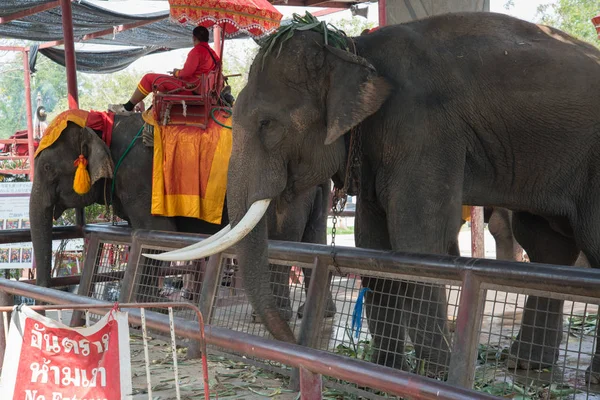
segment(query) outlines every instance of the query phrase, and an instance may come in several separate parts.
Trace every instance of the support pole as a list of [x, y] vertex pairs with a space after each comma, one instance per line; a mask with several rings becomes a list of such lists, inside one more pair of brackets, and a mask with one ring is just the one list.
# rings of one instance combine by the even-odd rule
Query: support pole
[[379, 27], [382, 27], [386, 25], [386, 0], [378, 0], [378, 9]]
[[450, 366], [448, 380], [450, 384], [470, 389], [473, 385], [475, 374], [476, 361], [478, 356], [479, 334], [478, 328], [480, 327], [486, 299], [486, 290], [482, 288], [481, 281], [470, 271], [466, 271], [463, 275], [463, 285], [460, 297], [460, 302], [456, 324], [452, 355], [450, 362]]
[[472, 252], [471, 257], [476, 258], [485, 258], [484, 235], [484, 212], [483, 207], [471, 207], [471, 248]]
[[74, 40], [72, 18], [71, 0], [60, 0], [60, 3], [62, 11], [62, 18], [65, 58], [65, 62], [67, 74], [68, 100], [69, 109], [78, 109], [78, 93], [77, 86], [76, 63], [76, 58], [74, 48]]
[[[74, 40], [72, 18], [71, 0], [60, 0], [62, 15], [63, 34], [64, 40], [65, 62], [67, 78], [68, 98], [68, 103], [69, 109], [79, 109], [78, 98], [78, 94], [76, 68], [76, 57], [74, 47]], [[76, 225], [79, 227], [85, 225], [85, 214], [83, 209], [78, 208], [75, 212], [76, 214]]]
[[33, 116], [31, 98], [31, 89], [30, 72], [28, 56], [29, 52], [28, 50], [23, 50], [22, 53], [23, 58], [24, 78], [25, 99], [26, 107], [27, 129], [28, 134], [27, 137], [28, 148], [29, 166], [29, 180], [33, 182], [34, 176], [34, 154], [33, 131]]
[[215, 24], [213, 28], [213, 44], [215, 48], [214, 49], [215, 53], [217, 54], [219, 58], [222, 58], [222, 53], [223, 43], [222, 38], [223, 34], [223, 30], [221, 26], [216, 24]]

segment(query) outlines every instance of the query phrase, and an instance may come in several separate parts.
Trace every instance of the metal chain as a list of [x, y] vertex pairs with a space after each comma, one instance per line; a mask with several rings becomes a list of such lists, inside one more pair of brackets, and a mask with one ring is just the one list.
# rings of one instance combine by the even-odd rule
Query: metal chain
[[336, 227], [338, 216], [344, 209], [347, 200], [347, 196], [344, 189], [340, 189], [334, 188], [332, 203], [333, 218], [332, 219], [333, 224], [332, 231], [331, 254], [332, 260], [337, 272], [340, 276], [344, 276], [337, 262], [336, 255], [335, 247]]
[[346, 275], [342, 273], [336, 258], [335, 241], [337, 220], [341, 212], [343, 212], [347, 201], [349, 186], [352, 178], [356, 178], [357, 192], [360, 187], [360, 172], [353, 170], [360, 168], [362, 147], [360, 131], [356, 128], [352, 128], [350, 135], [351, 135], [349, 148], [349, 152], [344, 181], [344, 186], [340, 189], [334, 187], [332, 200], [333, 224], [332, 231], [331, 254], [333, 264], [337, 272], [341, 277]]

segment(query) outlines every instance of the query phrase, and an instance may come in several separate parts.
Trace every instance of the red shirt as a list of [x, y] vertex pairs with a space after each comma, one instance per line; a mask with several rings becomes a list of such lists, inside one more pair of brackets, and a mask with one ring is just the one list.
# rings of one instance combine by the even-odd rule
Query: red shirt
[[185, 63], [183, 69], [176, 71], [175, 76], [181, 78], [195, 78], [201, 75], [209, 72], [215, 69], [217, 65], [215, 61], [220, 63], [220, 59], [207, 42], [201, 42], [195, 46], [189, 53]]

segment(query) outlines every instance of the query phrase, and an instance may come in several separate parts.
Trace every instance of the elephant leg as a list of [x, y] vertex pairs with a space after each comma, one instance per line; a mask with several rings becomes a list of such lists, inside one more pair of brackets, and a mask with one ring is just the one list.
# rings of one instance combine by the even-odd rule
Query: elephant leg
[[597, 324], [596, 329], [596, 347], [594, 356], [590, 365], [586, 371], [586, 383], [596, 384], [594, 385], [600, 384], [600, 338], [600, 324]]
[[[319, 185], [316, 190], [312, 208], [305, 227], [302, 238], [303, 243], [327, 244], [327, 224], [329, 205], [330, 182]], [[324, 318], [331, 318], [335, 316], [336, 311], [336, 305], [333, 299], [330, 286], [327, 296], [327, 303], [324, 314]], [[303, 268], [304, 282], [304, 289], [308, 295], [308, 291], [312, 270], [307, 268]], [[302, 303], [299, 308], [297, 314], [299, 318], [303, 318], [305, 303]], [[332, 276], [331, 272], [328, 277], [330, 284], [332, 280]]]
[[405, 292], [405, 299], [402, 303], [404, 314], [408, 327], [408, 332], [414, 345], [417, 358], [426, 361], [428, 374], [438, 377], [445, 375], [450, 359], [450, 351], [449, 334], [447, 320], [447, 294], [444, 285], [414, 283], [407, 282]]
[[364, 301], [365, 305], [365, 313], [367, 318], [369, 330], [372, 336], [371, 348], [372, 352], [371, 361], [378, 364], [402, 370], [411, 370], [404, 355], [406, 335], [405, 322], [403, 316], [403, 302], [407, 299], [404, 295], [406, 288], [403, 282], [370, 277], [362, 277], [362, 286], [371, 290], [365, 293]]
[[489, 219], [488, 226], [490, 234], [494, 237], [496, 245], [496, 259], [501, 260], [513, 261], [523, 262], [523, 250], [513, 235], [511, 224], [511, 211], [503, 208], [494, 208]]
[[[597, 234], [598, 230], [597, 223], [600, 219], [599, 211], [595, 201], [587, 201], [591, 210], [583, 210], [579, 213], [586, 216], [582, 220], [582, 224], [575, 233], [576, 238], [582, 249], [582, 253], [577, 260], [576, 266], [585, 267], [600, 268], [600, 245]], [[596, 384], [600, 384], [600, 324], [597, 324], [596, 330], [595, 351], [592, 361], [586, 372], [586, 383]]]
[[[290, 266], [275, 264], [269, 264], [270, 272], [270, 276], [271, 290], [275, 299], [276, 304], [283, 319], [290, 321], [293, 314], [290, 297], [289, 277], [291, 268]], [[252, 312], [252, 320], [256, 323], [261, 323], [262, 321], [254, 310]]]
[[[327, 294], [327, 303], [324, 315], [324, 318], [334, 318], [336, 311], [336, 305], [333, 299], [331, 291], [331, 283], [333, 276], [330, 272], [328, 277], [330, 284], [330, 289]], [[308, 288], [309, 288], [312, 271], [312, 269], [308, 268], [302, 268], [303, 273], [304, 277], [304, 285], [305, 291], [308, 295]], [[299, 318], [303, 318], [305, 303], [302, 303], [298, 309], [297, 314]]]
[[290, 266], [284, 265], [270, 264], [271, 276], [271, 288], [276, 300], [276, 303], [283, 318], [287, 321], [291, 320], [292, 312], [290, 293], [289, 279], [291, 268]]
[[[364, 305], [369, 331], [372, 337], [370, 345], [371, 349], [371, 362], [397, 369], [410, 370], [410, 366], [405, 359], [406, 322], [403, 317], [401, 301], [403, 300], [401, 282], [373, 277], [362, 276], [362, 288], [369, 288], [364, 297]], [[382, 210], [366, 202], [359, 202], [356, 215], [355, 236], [357, 247], [385, 250], [391, 249], [385, 214]]]
[[[550, 367], [556, 362], [563, 333], [562, 328], [563, 319], [562, 315], [563, 301], [534, 296], [528, 296], [524, 310], [520, 331], [510, 350], [509, 368], [538, 369]], [[512, 222], [514, 234], [519, 243], [524, 247], [532, 262], [565, 265], [572, 265], [579, 255], [579, 251], [573, 239], [556, 232], [544, 218], [525, 213], [514, 213]]]
[[416, 358], [426, 363], [427, 375], [436, 377], [445, 375], [450, 356], [450, 347], [446, 321], [447, 316], [446, 293], [444, 286], [366, 277], [362, 280], [364, 286], [372, 290], [365, 293], [365, 309], [370, 331], [373, 336], [374, 352], [372, 361], [382, 365], [405, 370], [410, 368], [404, 357], [404, 347], [407, 331], [404, 326], [408, 326], [408, 332], [414, 346]]

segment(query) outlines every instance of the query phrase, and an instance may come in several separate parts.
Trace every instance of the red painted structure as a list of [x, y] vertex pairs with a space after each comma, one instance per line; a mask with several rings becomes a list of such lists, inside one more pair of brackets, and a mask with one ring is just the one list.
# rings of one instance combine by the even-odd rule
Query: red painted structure
[[68, 104], [70, 109], [78, 109], [78, 95], [76, 69], [76, 58], [74, 48], [74, 43], [72, 17], [71, 0], [60, 0], [60, 3], [62, 11], [62, 20], [65, 56], [65, 60], [67, 76], [68, 98]]
[[[51, 3], [32, 7], [26, 10], [14, 13], [0, 18], [0, 24], [10, 22], [61, 6], [62, 14], [63, 40], [53, 41], [40, 44], [39, 49], [52, 47], [64, 44], [68, 94], [69, 109], [78, 108], [78, 97], [76, 67], [76, 57], [74, 49], [74, 41], [71, 2], [76, 0], [57, 0]], [[28, 59], [30, 47], [0, 46], [0, 51], [17, 51], [22, 52], [25, 84], [25, 97], [27, 110], [27, 139], [29, 164], [30, 168], [16, 171], [20, 173], [28, 175], [30, 180], [33, 180], [34, 145], [33, 136], [33, 114], [31, 105], [30, 74]], [[320, 0], [296, 0], [282, 4], [277, 1], [270, 0], [273, 4], [295, 6], [330, 7], [330, 9], [341, 9], [350, 7], [353, 2]], [[79, 41], [84, 41], [150, 24], [157, 21], [151, 20], [116, 26], [111, 29], [107, 29], [84, 35]], [[214, 29], [214, 43], [220, 43], [222, 34], [219, 27]], [[16, 138], [5, 140], [0, 140], [0, 144], [16, 144]], [[0, 156], [0, 160], [10, 160], [12, 156]]]
[[386, 19], [386, 0], [379, 0], [378, 3], [378, 9], [379, 27], [381, 27], [385, 26], [387, 22]]

